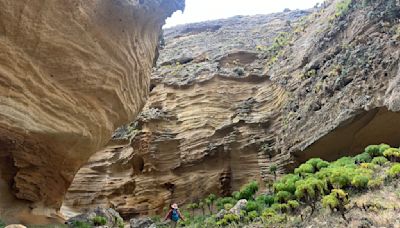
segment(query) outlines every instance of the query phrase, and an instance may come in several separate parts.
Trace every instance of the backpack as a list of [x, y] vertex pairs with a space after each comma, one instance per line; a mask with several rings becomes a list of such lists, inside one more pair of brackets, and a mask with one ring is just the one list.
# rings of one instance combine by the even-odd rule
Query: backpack
[[172, 209], [171, 216], [171, 220], [177, 222], [179, 219], [179, 214], [177, 210], [178, 209]]

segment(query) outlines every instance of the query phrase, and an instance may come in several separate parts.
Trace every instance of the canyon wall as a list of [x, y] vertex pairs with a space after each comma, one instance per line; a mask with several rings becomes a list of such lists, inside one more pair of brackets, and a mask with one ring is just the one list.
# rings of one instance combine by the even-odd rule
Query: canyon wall
[[[76, 173], [92, 154], [102, 148], [109, 140], [113, 131], [118, 127], [133, 120], [144, 105], [149, 91], [151, 70], [156, 54], [160, 31], [165, 19], [175, 11], [184, 7], [183, 1], [173, 0], [151, 0], [141, 1], [118, 0], [114, 1], [102, 0], [72, 0], [18, 1], [9, 0], [0, 2], [0, 175], [0, 216], [9, 222], [42, 223], [48, 217], [56, 216], [66, 192]], [[32, 218], [32, 214], [39, 214], [45, 217]]]
[[189, 203], [212, 193], [224, 195], [239, 189], [241, 185], [251, 180], [266, 181], [274, 176], [268, 171], [272, 165], [276, 165], [280, 174], [294, 168], [297, 164], [311, 157], [319, 157], [330, 160], [344, 155], [360, 153], [365, 145], [384, 142], [399, 146], [400, 124], [398, 91], [399, 81], [400, 28], [399, 21], [400, 3], [394, 0], [371, 1], [364, 3], [353, 1], [346, 7], [340, 7], [344, 2], [337, 0], [327, 2], [313, 9], [305, 11], [288, 11], [264, 16], [240, 17], [181, 26], [165, 30], [162, 50], [151, 80], [149, 101], [135, 122], [118, 130], [107, 148], [96, 153], [78, 173], [65, 198], [64, 207], [72, 210], [82, 211], [93, 206], [113, 207], [126, 218], [146, 214], [160, 214], [170, 202]]

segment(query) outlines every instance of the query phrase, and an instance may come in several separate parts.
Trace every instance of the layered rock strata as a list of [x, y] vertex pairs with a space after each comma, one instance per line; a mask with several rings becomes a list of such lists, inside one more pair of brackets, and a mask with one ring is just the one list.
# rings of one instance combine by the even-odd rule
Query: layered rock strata
[[[24, 205], [30, 205], [31, 212], [48, 215], [55, 211], [44, 208], [60, 208], [64, 196], [75, 174], [94, 152], [102, 148], [109, 140], [113, 131], [120, 125], [132, 121], [143, 106], [147, 97], [150, 83], [150, 75], [156, 52], [161, 27], [166, 17], [176, 10], [183, 8], [183, 1], [173, 0], [160, 0], [138, 1], [118, 0], [82, 1], [78, 0], [14, 1], [0, 2], [0, 163], [0, 209], [1, 217], [11, 220], [23, 212]], [[21, 220], [28, 218], [15, 218]]]

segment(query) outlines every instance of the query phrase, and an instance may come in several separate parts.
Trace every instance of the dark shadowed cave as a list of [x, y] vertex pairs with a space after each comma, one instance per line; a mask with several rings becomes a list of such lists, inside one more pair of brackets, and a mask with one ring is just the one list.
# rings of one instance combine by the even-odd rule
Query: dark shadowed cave
[[298, 164], [304, 162], [313, 157], [318, 157], [330, 161], [337, 159], [343, 156], [352, 156], [362, 152], [367, 145], [385, 143], [398, 148], [400, 140], [400, 112], [392, 112], [384, 108], [376, 108], [369, 111], [364, 111], [361, 113], [350, 119], [309, 146], [305, 150], [293, 153]]

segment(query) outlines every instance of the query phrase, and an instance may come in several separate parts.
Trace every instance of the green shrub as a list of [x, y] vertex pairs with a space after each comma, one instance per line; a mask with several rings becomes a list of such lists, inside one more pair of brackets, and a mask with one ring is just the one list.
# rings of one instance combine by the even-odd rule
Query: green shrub
[[216, 202], [217, 209], [219, 210], [224, 209], [224, 205], [226, 204], [230, 204], [235, 205], [237, 202], [238, 201], [231, 197], [222, 197], [224, 198], [219, 198]]
[[251, 221], [252, 221], [258, 217], [259, 217], [259, 215], [257, 211], [250, 211], [247, 216], [247, 218]]
[[226, 203], [228, 204], [224, 204], [224, 208], [227, 212], [228, 211], [232, 208], [233, 208], [234, 205], [230, 203]]
[[354, 176], [351, 182], [351, 185], [359, 189], [366, 189], [368, 185], [368, 183], [370, 179], [368, 176], [362, 175], [357, 175], [355, 176]]
[[319, 158], [313, 158], [309, 159], [306, 163], [307, 164], [309, 164], [313, 166], [315, 170], [319, 170], [321, 169], [329, 166], [329, 162], [323, 160]]
[[248, 201], [246, 205], [245, 211], [248, 212], [254, 211], [258, 211], [260, 209], [258, 204], [256, 203], [258, 202], [252, 201]]
[[400, 164], [398, 163], [397, 163], [393, 165], [388, 171], [389, 176], [393, 178], [396, 178], [400, 176]]
[[379, 188], [383, 185], [384, 181], [383, 178], [375, 178], [377, 179], [372, 179], [368, 181], [368, 185], [367, 185], [369, 189], [375, 189]]
[[354, 157], [355, 162], [359, 164], [362, 163], [367, 163], [371, 162], [372, 158], [370, 154], [366, 152], [365, 152], [363, 153], [362, 153]]
[[371, 162], [373, 164], [379, 165], [383, 165], [389, 161], [385, 158], [386, 157], [380, 156], [373, 158]]
[[287, 204], [292, 212], [295, 211], [296, 211], [297, 207], [298, 209], [300, 205], [298, 201], [294, 200], [288, 200]]
[[350, 172], [349, 173], [348, 169], [342, 168], [343, 169], [337, 168], [335, 169], [333, 169], [329, 177], [329, 181], [334, 188], [342, 188], [350, 185], [351, 183], [352, 177], [351, 179]]
[[222, 219], [216, 223], [218, 224], [216, 225], [225, 226], [232, 223], [238, 223], [240, 218], [239, 217], [238, 215], [232, 214], [227, 214], [225, 215], [224, 215], [223, 219]]
[[237, 200], [238, 200], [242, 199], [240, 198], [241, 196], [239, 191], [235, 191], [232, 193], [232, 197]]
[[330, 167], [357, 167], [355, 166], [355, 162], [354, 158], [350, 157], [343, 157], [331, 163]]
[[324, 195], [324, 193], [327, 189], [327, 185], [326, 181], [312, 177], [307, 177], [306, 179], [297, 181], [296, 184], [296, 188], [295, 195], [299, 201], [300, 200], [301, 200], [311, 207], [311, 215], [315, 211], [316, 203], [320, 196]]
[[0, 218], [0, 228], [4, 228], [6, 225]]
[[249, 200], [253, 199], [254, 194], [258, 191], [258, 183], [257, 181], [253, 181], [247, 184], [242, 187], [239, 193], [240, 193], [240, 199], [244, 199]]
[[301, 165], [293, 171], [295, 172], [293, 173], [303, 175], [306, 173], [313, 173], [315, 172], [315, 168], [310, 164], [308, 164], [306, 163]]
[[89, 224], [81, 221], [76, 221], [72, 222], [72, 224], [73, 228], [89, 228], [93, 227]]
[[360, 166], [360, 168], [373, 170], [374, 169], [376, 168], [376, 165], [372, 163], [361, 163]]
[[296, 181], [300, 180], [300, 176], [296, 174], [289, 174], [284, 176], [272, 186], [274, 186], [274, 188], [275, 192], [284, 191], [291, 192], [293, 195], [296, 189], [295, 184]]
[[264, 210], [262, 214], [262, 217], [264, 221], [264, 223], [268, 224], [272, 224], [284, 222], [285, 220], [285, 216], [279, 215], [275, 210], [271, 208], [268, 208]]
[[380, 151], [380, 146], [378, 145], [370, 145], [366, 147], [364, 151], [370, 155], [371, 157], [382, 156], [382, 153]]
[[341, 17], [346, 15], [349, 12], [351, 3], [352, 3], [352, 0], [342, 0], [341, 2], [337, 3], [336, 8], [336, 12], [335, 16], [337, 17]]
[[389, 159], [390, 161], [395, 162], [399, 160], [400, 158], [400, 150], [396, 148], [390, 148], [386, 149], [383, 153], [383, 155]]
[[276, 211], [279, 211], [281, 213], [285, 213], [289, 211], [289, 205], [285, 203], [276, 203], [272, 205], [271, 204], [271, 208]]
[[272, 205], [275, 201], [275, 198], [273, 196], [269, 195], [260, 195], [256, 198], [256, 202], [260, 203], [258, 204], [263, 204], [267, 206], [268, 206]]
[[96, 226], [102, 226], [106, 224], [107, 223], [107, 219], [105, 217], [101, 216], [95, 216], [92, 220], [93, 224]]
[[349, 202], [348, 198], [348, 194], [341, 189], [333, 189], [329, 195], [323, 197], [322, 201], [322, 205], [327, 208], [330, 208], [332, 212], [336, 211], [340, 212], [340, 213], [345, 220], [346, 220], [345, 215], [345, 207]]
[[292, 199], [292, 194], [290, 192], [284, 191], [280, 191], [276, 193], [275, 197], [275, 201], [280, 203], [284, 203], [291, 199]]

